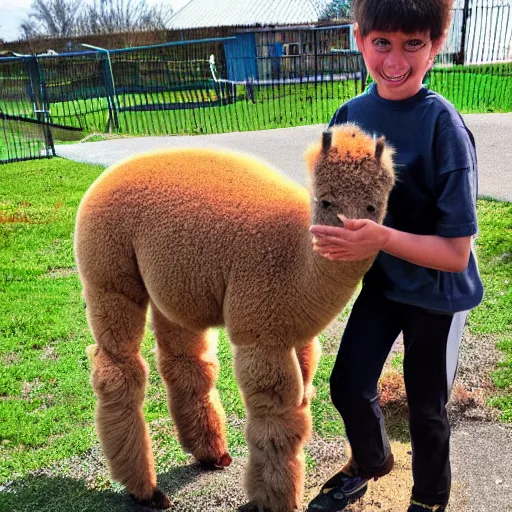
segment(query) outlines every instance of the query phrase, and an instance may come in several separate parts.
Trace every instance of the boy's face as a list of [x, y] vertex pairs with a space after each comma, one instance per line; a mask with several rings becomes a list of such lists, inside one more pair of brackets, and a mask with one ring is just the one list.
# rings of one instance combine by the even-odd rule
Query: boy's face
[[428, 33], [417, 33], [407, 34], [400, 32], [371, 31], [364, 39], [356, 26], [355, 33], [358, 46], [363, 55], [368, 70], [377, 85], [378, 92], [381, 97], [390, 100], [402, 100], [413, 96], [421, 89], [424, 76], [431, 66], [434, 58], [441, 47], [443, 40], [432, 42]]

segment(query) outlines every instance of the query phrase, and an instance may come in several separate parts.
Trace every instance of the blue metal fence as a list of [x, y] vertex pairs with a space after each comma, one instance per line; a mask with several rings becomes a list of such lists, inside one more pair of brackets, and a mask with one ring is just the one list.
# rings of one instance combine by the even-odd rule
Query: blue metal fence
[[[366, 83], [366, 71], [360, 53], [355, 51], [351, 24], [334, 27], [298, 28], [244, 31], [231, 37], [190, 40], [134, 48], [111, 50], [85, 45], [84, 52], [74, 53], [0, 58], [0, 163], [55, 155], [54, 142], [78, 140], [90, 134], [111, 132], [134, 135], [197, 134], [252, 130], [326, 122], [338, 105], [362, 91]], [[512, 62], [504, 59], [512, 50], [503, 43], [503, 34], [509, 34], [510, 0], [481, 0], [457, 0], [450, 36], [442, 53], [428, 77], [430, 87], [441, 93], [463, 111], [512, 111]], [[475, 17], [479, 17], [483, 32], [496, 37], [479, 50], [481, 44], [475, 41]], [[504, 62], [481, 65], [457, 66], [462, 61], [497, 59]]]

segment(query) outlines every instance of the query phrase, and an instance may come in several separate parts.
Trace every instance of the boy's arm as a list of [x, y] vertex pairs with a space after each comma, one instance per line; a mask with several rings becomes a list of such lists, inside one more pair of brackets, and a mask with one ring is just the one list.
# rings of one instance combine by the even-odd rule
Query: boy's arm
[[435, 235], [418, 235], [400, 231], [376, 223], [366, 219], [349, 219], [343, 218], [344, 227], [320, 226], [311, 226], [310, 230], [313, 235], [313, 249], [329, 259], [347, 261], [364, 259], [382, 250], [392, 255], [417, 265], [442, 271], [459, 272], [465, 270], [468, 264], [471, 247], [471, 236], [452, 238], [443, 237]]

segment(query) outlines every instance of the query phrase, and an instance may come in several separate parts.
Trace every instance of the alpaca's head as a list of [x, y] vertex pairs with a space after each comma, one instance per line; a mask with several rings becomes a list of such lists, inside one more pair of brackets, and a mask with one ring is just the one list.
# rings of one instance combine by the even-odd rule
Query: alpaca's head
[[342, 225], [337, 214], [341, 214], [348, 218], [367, 218], [381, 223], [385, 216], [389, 194], [394, 184], [394, 175], [392, 157], [393, 151], [385, 142], [383, 137], [376, 139], [369, 135], [352, 123], [331, 128], [323, 133], [321, 143], [315, 145], [308, 150], [305, 156], [311, 175], [312, 223], [337, 226]]

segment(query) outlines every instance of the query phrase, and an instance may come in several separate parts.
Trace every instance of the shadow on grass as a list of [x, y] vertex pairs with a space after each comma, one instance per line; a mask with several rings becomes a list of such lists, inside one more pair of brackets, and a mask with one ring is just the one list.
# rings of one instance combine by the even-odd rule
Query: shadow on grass
[[383, 373], [379, 382], [379, 388], [380, 402], [385, 421], [386, 429], [390, 439], [404, 443], [408, 443], [410, 440], [408, 422], [408, 410], [407, 399], [402, 375], [394, 371], [389, 371]]
[[[88, 488], [84, 481], [62, 476], [30, 475], [10, 483], [0, 493], [0, 511], [5, 512], [145, 512], [152, 510], [145, 507], [137, 506], [132, 500], [126, 491], [116, 492], [112, 490], [96, 490]], [[182, 488], [197, 479], [203, 472], [196, 463], [191, 465], [174, 468], [158, 476], [158, 486], [171, 497]]]
[[395, 404], [391, 403], [392, 404], [387, 404], [382, 407], [387, 432], [390, 439], [404, 443], [410, 442], [407, 407], [400, 403]]

